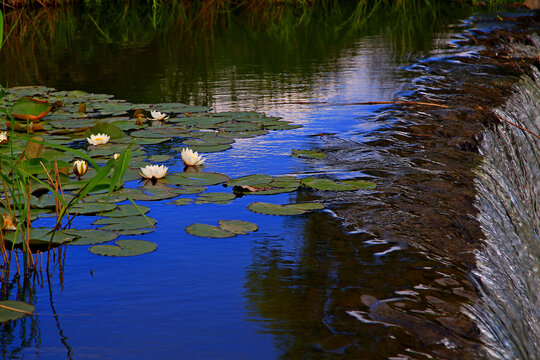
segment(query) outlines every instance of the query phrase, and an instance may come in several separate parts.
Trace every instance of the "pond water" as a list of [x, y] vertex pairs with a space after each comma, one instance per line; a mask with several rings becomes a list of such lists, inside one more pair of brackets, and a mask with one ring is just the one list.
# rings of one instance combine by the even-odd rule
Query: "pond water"
[[[167, 31], [153, 30], [146, 16], [120, 25], [113, 15], [86, 10], [63, 9], [22, 16], [28, 32], [14, 33], [0, 54], [0, 84], [6, 86], [43, 85], [59, 89], [111, 94], [134, 103], [180, 102], [211, 107], [216, 111], [258, 111], [296, 123], [303, 127], [236, 141], [229, 151], [205, 154], [208, 171], [223, 173], [233, 178], [251, 174], [314, 176], [337, 180], [360, 179], [376, 182], [377, 189], [344, 194], [308, 190], [268, 196], [252, 195], [235, 199], [232, 203], [172, 206], [162, 202], [139, 202], [152, 208], [149, 214], [158, 221], [155, 232], [137, 237], [158, 244], [156, 252], [129, 258], [101, 257], [88, 252], [88, 246], [68, 246], [52, 272], [27, 279], [12, 278], [1, 296], [34, 303], [36, 315], [1, 326], [2, 358], [79, 359], [207, 359], [346, 358], [386, 359], [471, 358], [483, 357], [477, 332], [460, 309], [475, 301], [475, 292], [469, 281], [470, 259], [454, 257], [439, 251], [439, 239], [479, 238], [476, 228], [468, 223], [474, 211], [453, 201], [451, 196], [467, 197], [467, 171], [479, 161], [477, 154], [428, 149], [423, 141], [433, 135], [423, 121], [431, 116], [421, 110], [408, 118], [406, 110], [382, 105], [345, 105], [360, 102], [379, 102], [439, 91], [443, 86], [432, 73], [430, 79], [422, 70], [444, 59], [469, 56], [475, 47], [459, 46], [462, 34], [473, 25], [468, 8], [414, 9], [414, 13], [378, 12], [365, 26], [336, 29], [348, 16], [326, 21], [314, 15], [307, 25], [285, 26], [281, 32], [256, 30], [240, 20], [225, 28], [188, 34], [168, 24]], [[184, 228], [196, 222], [215, 224], [223, 218], [256, 222], [259, 231], [226, 239], [207, 239], [186, 234]], [[296, 216], [267, 216], [246, 210], [253, 201], [287, 204], [303, 201], [322, 201], [328, 209]], [[326, 161], [290, 157], [292, 149], [316, 149], [328, 154]], [[178, 157], [166, 163], [171, 172], [183, 171]], [[152, 154], [168, 151], [166, 146], [151, 146]], [[405, 132], [405, 124], [412, 124], [420, 131]], [[372, 298], [386, 301], [373, 307]], [[224, 191], [220, 184], [209, 190]]]

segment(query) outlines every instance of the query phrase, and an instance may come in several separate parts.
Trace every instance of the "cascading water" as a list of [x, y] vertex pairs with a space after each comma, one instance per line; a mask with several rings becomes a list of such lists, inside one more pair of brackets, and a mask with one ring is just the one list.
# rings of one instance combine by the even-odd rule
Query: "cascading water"
[[[540, 251], [540, 139], [503, 121], [499, 126], [484, 132], [480, 150], [485, 157], [477, 183], [477, 204], [479, 211], [478, 219], [485, 234], [485, 245], [477, 254], [477, 269], [475, 273], [482, 296], [472, 311], [478, 322], [493, 357], [504, 359], [540, 359], [540, 271], [539, 267]], [[498, 116], [535, 133], [540, 133], [540, 73], [533, 67], [533, 78], [524, 75], [516, 86], [513, 96], [502, 106], [495, 110]]]

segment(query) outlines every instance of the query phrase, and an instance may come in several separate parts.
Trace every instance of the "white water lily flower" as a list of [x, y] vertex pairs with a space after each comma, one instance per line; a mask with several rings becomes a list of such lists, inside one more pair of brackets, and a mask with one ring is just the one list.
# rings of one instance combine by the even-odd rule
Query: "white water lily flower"
[[7, 132], [3, 131], [1, 132], [0, 133], [0, 144], [4, 144], [8, 142], [9, 141], [8, 138]]
[[83, 160], [76, 160], [73, 165], [73, 172], [79, 179], [87, 172], [88, 166], [87, 162]]
[[158, 111], [151, 111], [151, 115], [154, 121], [155, 120], [162, 121], [168, 119], [169, 117], [166, 113], [162, 113]]
[[110, 136], [106, 135], [108, 134], [103, 134], [99, 133], [97, 135], [93, 134], [91, 134], [89, 138], [87, 138], [88, 143], [92, 145], [98, 145], [105, 144], [110, 140]]
[[149, 166], [142, 167], [140, 172], [139, 173], [140, 176], [147, 179], [158, 179], [163, 178], [166, 174], [169, 168], [163, 165], [147, 165]]
[[205, 159], [203, 159], [201, 155], [198, 155], [198, 152], [195, 152], [189, 148], [184, 148], [181, 152], [181, 156], [186, 166], [198, 166], [203, 165]]

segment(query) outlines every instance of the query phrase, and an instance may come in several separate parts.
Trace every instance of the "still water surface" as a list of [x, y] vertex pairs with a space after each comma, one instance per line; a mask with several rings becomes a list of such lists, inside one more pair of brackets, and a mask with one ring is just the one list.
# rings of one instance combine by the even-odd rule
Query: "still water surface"
[[[3, 326], [0, 334], [3, 358], [78, 359], [204, 359], [347, 358], [385, 359], [473, 357], [477, 346], [473, 330], [456, 341], [432, 321], [440, 316], [459, 317], [461, 305], [475, 299], [467, 280], [467, 266], [410, 245], [407, 236], [396, 236], [402, 222], [409, 222], [414, 191], [398, 181], [418, 159], [404, 157], [383, 135], [388, 131], [399, 138], [400, 113], [381, 117], [386, 107], [342, 105], [355, 102], [388, 101], [407, 94], [413, 83], [422, 83], [421, 73], [404, 70], [417, 59], [455, 48], [456, 34], [472, 24], [460, 22], [464, 9], [446, 9], [437, 22], [430, 11], [421, 11], [403, 21], [392, 14], [378, 14], [368, 26], [341, 34], [321, 25], [302, 28], [286, 39], [261, 31], [255, 35], [237, 23], [205, 37], [157, 36], [147, 41], [124, 43], [108, 42], [81, 11], [55, 14], [68, 30], [52, 29], [40, 21], [40, 41], [14, 36], [0, 55], [0, 84], [11, 86], [39, 84], [63, 90], [77, 89], [108, 94], [135, 103], [181, 102], [214, 107], [215, 111], [258, 111], [303, 125], [300, 129], [278, 131], [253, 139], [238, 139], [227, 152], [207, 154], [206, 169], [236, 177], [257, 173], [276, 175], [315, 175], [333, 179], [363, 178], [378, 183], [380, 190], [331, 196], [305, 190], [290, 194], [242, 197], [227, 205], [192, 205], [173, 207], [154, 202], [146, 204], [158, 222], [156, 231], [138, 238], [158, 243], [157, 252], [133, 258], [111, 258], [92, 255], [85, 246], [67, 246], [63, 267], [56, 267], [49, 278], [13, 281], [8, 298], [33, 299], [37, 315]], [[224, 218], [245, 220], [259, 224], [258, 232], [223, 240], [189, 236], [183, 229], [194, 222], [213, 224]], [[269, 216], [252, 213], [245, 207], [256, 200], [281, 204], [314, 200], [323, 201], [330, 210], [292, 217]], [[291, 149], [322, 149], [330, 155], [327, 162], [291, 158]], [[451, 225], [415, 218], [418, 237], [430, 237], [422, 232], [423, 225], [438, 226], [441, 236], [452, 236]], [[336, 217], [333, 208], [347, 208], [349, 203], [365, 209], [366, 219]], [[364, 294], [394, 303], [401, 313], [381, 306], [370, 314]], [[177, 159], [167, 163], [173, 173], [183, 169]], [[445, 215], [445, 203], [419, 205], [440, 208]], [[440, 159], [423, 158], [423, 162], [437, 164]]]

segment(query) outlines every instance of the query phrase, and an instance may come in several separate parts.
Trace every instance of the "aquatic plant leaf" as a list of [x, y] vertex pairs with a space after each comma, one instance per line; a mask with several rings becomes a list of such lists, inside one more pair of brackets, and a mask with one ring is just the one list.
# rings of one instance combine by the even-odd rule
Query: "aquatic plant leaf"
[[111, 241], [118, 238], [118, 234], [114, 232], [109, 231], [105, 231], [98, 229], [66, 229], [68, 230], [63, 230], [66, 234], [75, 236], [78, 238], [68, 244], [71, 245], [91, 245], [103, 243]]
[[179, 196], [178, 189], [174, 187], [168, 186], [160, 182], [158, 182], [153, 186], [150, 180], [146, 180], [144, 186], [139, 188], [142, 190], [152, 195], [152, 200], [161, 200], [173, 198]]
[[129, 198], [133, 200], [147, 201], [151, 201], [155, 200], [155, 197], [151, 195], [145, 194], [141, 189], [133, 188], [124, 188], [118, 192], [120, 196], [125, 196], [123, 197]]
[[106, 203], [88, 203], [79, 203], [73, 206], [70, 210], [70, 214], [89, 215], [98, 214], [108, 212], [116, 208], [116, 204]]
[[28, 120], [32, 122], [39, 122], [42, 118], [46, 116], [52, 108], [52, 104], [51, 104], [46, 100], [42, 100], [29, 97], [24, 97], [16, 101], [15, 101], [11, 109], [11, 116], [18, 119], [23, 120]]
[[153, 218], [149, 217], [145, 217], [141, 215], [137, 215], [139, 216], [134, 216], [118, 218], [102, 218], [97, 220], [93, 222], [93, 225], [106, 225], [100, 228], [101, 230], [116, 231], [128, 230], [149, 228], [154, 226], [157, 221]]
[[[43, 245], [48, 244], [51, 240], [52, 231], [51, 228], [31, 228], [29, 236], [30, 238], [30, 245]], [[51, 244], [58, 245], [66, 243], [74, 240], [76, 236], [69, 235], [61, 231], [57, 231], [54, 235]], [[4, 240], [11, 244], [20, 245], [24, 242], [21, 232], [18, 233], [17, 238], [15, 238], [15, 231], [9, 231], [4, 233]]]
[[197, 223], [185, 227], [185, 231], [188, 233], [195, 236], [213, 238], [222, 238], [233, 237], [237, 235], [232, 232], [225, 230], [215, 226]]
[[196, 204], [204, 204], [209, 203], [220, 204], [224, 204], [229, 203], [236, 198], [236, 195], [232, 193], [220, 192], [210, 192], [208, 193], [203, 193], [197, 196], [196, 200], [193, 202]]
[[279, 176], [277, 177], [273, 177], [272, 183], [268, 184], [272, 187], [285, 188], [291, 188], [293, 187], [298, 188], [301, 184], [300, 180], [298, 179], [294, 176]]
[[358, 189], [355, 186], [347, 184], [335, 182], [331, 180], [325, 179], [319, 179], [311, 177], [301, 179], [302, 184], [309, 187], [319, 190], [328, 191], [349, 191]]
[[326, 207], [322, 204], [317, 202], [309, 202], [305, 203], [299, 203], [286, 205], [284, 206], [307, 211], [314, 210], [320, 210], [325, 208]]
[[292, 156], [295, 157], [300, 158], [305, 157], [310, 158], [323, 159], [327, 158], [327, 154], [319, 152], [315, 150], [297, 150], [293, 149], [292, 152]]
[[254, 202], [248, 206], [248, 210], [256, 213], [270, 215], [297, 215], [305, 213], [305, 211], [301, 209], [279, 205], [269, 203], [259, 202]]
[[125, 257], [135, 256], [144, 254], [152, 252], [157, 249], [157, 245], [153, 242], [141, 240], [118, 240], [114, 243], [117, 245], [95, 245], [89, 248], [89, 251], [95, 254], [104, 256]]
[[174, 204], [180, 206], [191, 204], [193, 201], [193, 199], [189, 198], [180, 198], [168, 204]]
[[[231, 148], [232, 148], [232, 146], [227, 144], [222, 144], [224, 145], [204, 145], [190, 146], [191, 149], [199, 153], [208, 153], [219, 152], [227, 150]], [[176, 147], [172, 148], [172, 150], [177, 152], [181, 152], [185, 147]]]
[[358, 189], [374, 189], [376, 188], [376, 184], [372, 182], [360, 180], [345, 180], [347, 181], [343, 181], [343, 183], [354, 186], [355, 187]]
[[207, 188], [203, 186], [184, 186], [182, 187], [177, 189], [178, 194], [184, 195], [197, 194], [201, 193], [207, 190]]
[[113, 124], [105, 122], [100, 122], [90, 128], [83, 133], [82, 134], [83, 137], [86, 138], [90, 137], [90, 135], [100, 133], [108, 135], [112, 139], [117, 139], [126, 137], [126, 135], [120, 128]]
[[111, 157], [114, 153], [119, 153], [127, 149], [131, 144], [108, 143], [103, 145], [95, 146], [89, 146], [88, 155], [92, 157], [99, 156], [104, 156]]
[[[15, 320], [23, 317], [27, 315], [34, 312], [35, 308], [34, 306], [21, 301], [7, 300], [3, 300], [5, 301], [0, 301], [0, 305], [3, 307], [0, 307], [0, 323], [3, 323], [9, 321]], [[14, 310], [7, 309], [9, 308], [14, 309]]]
[[227, 175], [218, 173], [211, 172], [207, 172], [189, 173], [186, 172], [182, 173], [178, 173], [167, 175], [167, 177], [161, 180], [165, 183], [183, 186], [187, 185], [192, 186], [206, 186], [215, 185], [226, 182], [231, 179]]
[[255, 187], [264, 187], [268, 186], [274, 180], [272, 176], [268, 175], [260, 174], [254, 174], [233, 179], [227, 182], [227, 186], [247, 185]]
[[83, 200], [86, 202], [97, 202], [114, 203], [121, 202], [127, 200], [127, 197], [118, 193], [119, 192], [114, 192], [110, 195], [110, 197], [108, 193], [97, 194], [91, 195], [87, 195]]
[[125, 204], [124, 205], [120, 205], [115, 209], [108, 212], [102, 213], [101, 216], [110, 217], [114, 218], [121, 217], [135, 216], [147, 213], [151, 208], [141, 205]]
[[220, 227], [225, 230], [237, 234], [246, 234], [250, 232], [258, 231], [258, 227], [255, 223], [239, 220], [220, 220], [219, 223]]
[[158, 155], [153, 155], [148, 157], [148, 161], [151, 162], [161, 162], [168, 161], [172, 159], [172, 156], [165, 154], [162, 154]]
[[245, 191], [244, 186], [237, 186], [233, 187], [233, 189], [234, 194], [251, 195], [273, 195], [277, 194], [293, 192], [297, 190], [299, 186], [289, 187], [277, 188], [272, 188], [265, 190], [259, 190], [255, 192], [249, 191]]

